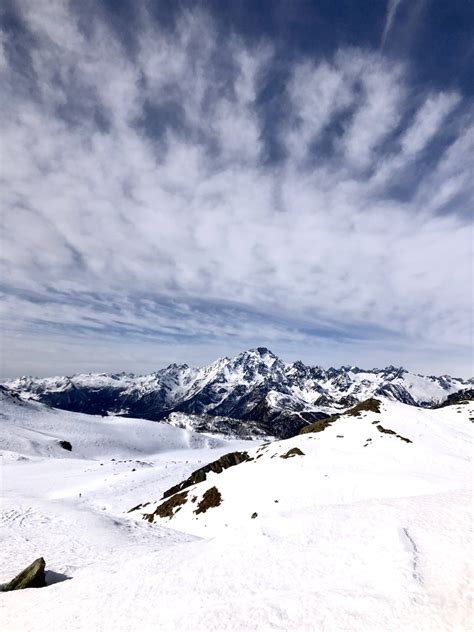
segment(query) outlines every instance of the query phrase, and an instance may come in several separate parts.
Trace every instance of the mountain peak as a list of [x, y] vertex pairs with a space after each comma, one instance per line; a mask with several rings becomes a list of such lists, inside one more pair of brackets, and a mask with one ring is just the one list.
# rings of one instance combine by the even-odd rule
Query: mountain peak
[[253, 348], [243, 353], [253, 354], [257, 354], [261, 356], [269, 355], [275, 358], [277, 357], [272, 351], [265, 347], [256, 347], [258, 348]]
[[384, 373], [397, 373], [401, 374], [407, 372], [405, 371], [407, 370], [402, 367], [396, 367], [392, 365], [386, 366], [383, 370]]
[[168, 371], [174, 371], [185, 370], [189, 368], [189, 367], [186, 363], [182, 364], [172, 363], [168, 365], [165, 370]]
[[235, 356], [234, 361], [241, 362], [263, 362], [266, 364], [272, 364], [279, 359], [272, 351], [265, 347], [259, 347], [255, 348], [252, 348], [242, 352]]

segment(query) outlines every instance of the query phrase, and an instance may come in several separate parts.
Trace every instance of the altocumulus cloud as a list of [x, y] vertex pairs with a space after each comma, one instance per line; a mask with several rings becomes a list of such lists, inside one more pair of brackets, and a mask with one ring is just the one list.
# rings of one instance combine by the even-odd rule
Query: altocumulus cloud
[[412, 369], [468, 373], [472, 319], [471, 224], [473, 189], [474, 122], [471, 102], [459, 92], [430, 89], [413, 83], [409, 66], [364, 49], [340, 49], [325, 58], [293, 58], [280, 70], [277, 89], [274, 83], [277, 52], [271, 40], [245, 42], [236, 35], [223, 39], [209, 13], [186, 9], [171, 28], [149, 18], [146, 7], [138, 2], [134, 46], [128, 46], [98, 11], [86, 20], [66, 2], [16, 2], [16, 28], [4, 28], [1, 41], [2, 233], [2, 271], [4, 373], [105, 369], [149, 370], [172, 360], [204, 361], [260, 342], [287, 356], [323, 364], [405, 362]]

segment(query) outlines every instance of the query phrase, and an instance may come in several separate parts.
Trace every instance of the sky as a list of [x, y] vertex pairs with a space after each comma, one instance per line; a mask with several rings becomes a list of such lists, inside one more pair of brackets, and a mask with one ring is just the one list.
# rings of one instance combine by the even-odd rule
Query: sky
[[366, 368], [392, 364], [425, 374], [472, 375], [474, 143], [474, 2], [470, 0], [261, 0], [158, 1], [134, 0], [4, 0], [1, 7], [0, 66], [1, 339], [1, 377], [104, 371], [151, 372], [176, 361], [198, 366], [255, 346], [267, 346], [284, 360], [324, 366], [355, 365]]

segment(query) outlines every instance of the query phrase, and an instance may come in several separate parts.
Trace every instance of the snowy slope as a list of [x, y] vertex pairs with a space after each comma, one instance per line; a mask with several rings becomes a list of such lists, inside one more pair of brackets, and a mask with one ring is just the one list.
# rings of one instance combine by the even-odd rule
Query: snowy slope
[[[170, 414], [180, 415], [180, 425], [188, 428], [212, 431], [215, 424], [209, 417], [240, 420], [241, 436], [256, 435], [268, 435], [286, 438], [295, 434], [306, 424], [323, 416], [345, 409], [372, 396], [382, 396], [416, 406], [428, 407], [439, 404], [451, 394], [460, 390], [473, 387], [474, 381], [444, 376], [439, 377], [415, 375], [401, 368], [389, 367], [382, 369], [363, 370], [356, 367], [329, 368], [309, 367], [300, 362], [285, 364], [268, 349], [262, 347], [243, 352], [234, 358], [221, 358], [210, 365], [199, 369], [174, 364], [151, 375], [137, 376], [130, 374], [92, 374], [39, 379], [26, 377], [7, 382], [8, 387], [26, 396], [66, 410], [94, 414], [114, 414], [158, 420], [178, 420]], [[205, 425], [199, 415], [208, 415], [209, 424]], [[182, 415], [189, 415], [187, 421]]]
[[[31, 400], [23, 401], [0, 389], [0, 450], [6, 450], [30, 456], [54, 456], [58, 458], [81, 458], [96, 459], [104, 457], [127, 458], [137, 457], [186, 448], [195, 449], [221, 447], [226, 444], [222, 439], [208, 436], [173, 427], [167, 424], [137, 419], [132, 420], [119, 417], [104, 417], [73, 413], [52, 408]], [[73, 447], [69, 452], [60, 446], [59, 441], [68, 441]]]
[[[471, 543], [471, 465], [472, 405], [458, 404], [437, 410], [421, 410], [384, 399], [381, 414], [367, 413], [358, 418], [341, 417], [321, 432], [265, 444], [221, 440], [216, 448], [193, 442], [191, 432], [143, 420], [105, 418], [53, 411], [40, 404], [3, 396], [0, 537], [0, 582], [5, 582], [35, 558], [44, 555], [49, 570], [47, 587], [7, 593], [0, 596], [0, 623], [7, 631], [187, 631], [257, 630], [395, 632], [466, 632], [471, 628], [472, 606], [469, 590], [473, 570], [467, 552]], [[143, 521], [142, 512], [126, 513], [137, 502], [152, 501], [146, 510], [152, 511], [165, 490], [191, 475], [192, 471], [233, 451], [246, 452], [256, 459], [230, 468], [195, 486], [188, 503], [170, 520]], [[212, 485], [222, 492], [222, 504], [195, 516], [192, 495], [200, 499]], [[74, 446], [71, 453], [50, 448], [51, 442], [66, 436]], [[377, 424], [411, 440], [411, 444], [377, 429]], [[305, 454], [279, 458], [296, 446]], [[36, 434], [34, 446], [24, 437], [25, 429]], [[208, 441], [201, 434], [195, 441]], [[130, 444], [124, 439], [128, 428]]]
[[[472, 442], [472, 424], [469, 418], [474, 418], [474, 404], [470, 403], [433, 410], [420, 409], [384, 399], [380, 405], [380, 412], [362, 412], [359, 417], [343, 415], [319, 432], [304, 434], [285, 440], [268, 443], [249, 452], [251, 460], [232, 467], [219, 474], [211, 472], [206, 481], [189, 488], [187, 502], [170, 518], [152, 517], [152, 521], [201, 536], [216, 535], [227, 527], [241, 528], [255, 511], [262, 519], [282, 512], [305, 511], [316, 512], [321, 505], [354, 503], [374, 499], [425, 495], [459, 489], [467, 485], [471, 472]], [[221, 505], [196, 515], [196, 508], [206, 491], [215, 486], [222, 497]], [[296, 448], [303, 453], [284, 458], [288, 451]], [[146, 506], [145, 515], [153, 514], [154, 507]]]

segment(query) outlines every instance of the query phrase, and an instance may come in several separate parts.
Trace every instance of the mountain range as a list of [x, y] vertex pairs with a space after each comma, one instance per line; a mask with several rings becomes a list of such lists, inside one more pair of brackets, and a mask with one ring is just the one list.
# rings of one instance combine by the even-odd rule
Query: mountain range
[[174, 364], [148, 375], [94, 373], [46, 378], [23, 377], [5, 382], [4, 386], [26, 398], [31, 398], [54, 407], [75, 412], [104, 415], [110, 414], [154, 420], [163, 420], [173, 425], [203, 432], [213, 432], [242, 437], [266, 435], [284, 438], [294, 435], [305, 425], [347, 409], [372, 396], [384, 396], [411, 405], [425, 408], [438, 406], [451, 395], [460, 391], [474, 388], [474, 379], [455, 378], [448, 376], [423, 376], [392, 366], [381, 369], [364, 370], [353, 366], [325, 369], [318, 366], [307, 366], [301, 362], [285, 363], [267, 348], [259, 347], [241, 353], [233, 358], [220, 358], [206, 367], [198, 368]]

